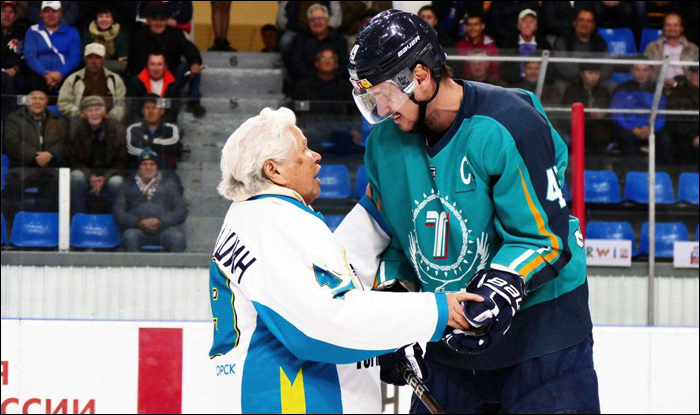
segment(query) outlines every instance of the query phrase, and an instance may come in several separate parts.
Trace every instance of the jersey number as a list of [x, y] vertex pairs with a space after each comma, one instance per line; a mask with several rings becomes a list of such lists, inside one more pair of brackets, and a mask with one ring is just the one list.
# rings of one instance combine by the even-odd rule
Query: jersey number
[[555, 166], [547, 170], [548, 183], [547, 194], [547, 200], [551, 202], [559, 201], [558, 202], [561, 208], [563, 208], [567, 206], [562, 189], [559, 182], [558, 177], [558, 170]]

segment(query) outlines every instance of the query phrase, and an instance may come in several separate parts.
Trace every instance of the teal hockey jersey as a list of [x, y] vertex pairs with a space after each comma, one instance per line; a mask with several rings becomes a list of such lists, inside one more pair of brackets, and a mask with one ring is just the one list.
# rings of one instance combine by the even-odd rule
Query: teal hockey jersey
[[585, 256], [578, 220], [570, 215], [562, 189], [568, 161], [567, 147], [548, 119], [538, 99], [525, 90], [501, 88], [479, 83], [456, 81], [464, 86], [464, 97], [456, 119], [442, 138], [430, 148], [422, 135], [402, 132], [391, 119], [379, 124], [368, 138], [365, 161], [374, 201], [392, 233], [392, 245], [383, 253], [375, 287], [393, 279], [407, 280], [419, 290], [433, 292], [455, 292], [463, 289], [480, 270], [498, 268], [522, 275], [526, 284], [526, 297], [509, 331], [501, 342], [483, 354], [471, 356], [457, 354], [441, 343], [428, 345], [428, 353], [440, 361], [452, 366], [477, 370], [502, 368], [580, 343], [590, 335], [592, 327], [588, 305]]

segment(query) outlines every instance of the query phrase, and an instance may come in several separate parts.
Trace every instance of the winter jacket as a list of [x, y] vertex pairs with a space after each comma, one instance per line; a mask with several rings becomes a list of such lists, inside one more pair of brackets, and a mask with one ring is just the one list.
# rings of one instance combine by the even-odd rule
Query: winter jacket
[[24, 43], [26, 28], [16, 23], [7, 35], [0, 34], [0, 44], [2, 45], [1, 58], [2, 69], [14, 68], [16, 70], [20, 73], [26, 71], [26, 64], [23, 57]]
[[175, 73], [181, 62], [181, 57], [184, 56], [189, 65], [202, 63], [202, 58], [200, 53], [196, 46], [185, 38], [184, 33], [180, 30], [169, 27], [160, 35], [153, 33], [146, 25], [135, 31], [134, 36], [131, 36], [130, 55], [128, 62], [129, 68], [128, 73], [134, 75], [138, 75], [143, 68], [147, 67], [148, 57], [151, 53], [160, 51], [164, 54], [167, 66], [170, 71]]
[[97, 166], [93, 164], [92, 153], [92, 148], [94, 140], [93, 130], [87, 120], [80, 120], [72, 131], [68, 141], [69, 163], [70, 169], [79, 169], [84, 173], [85, 177], [89, 177], [94, 174], [99, 176], [103, 176], [108, 180], [112, 176], [121, 174], [121, 171], [126, 168], [126, 148], [125, 129], [119, 122], [111, 119], [105, 119], [98, 133], [103, 135], [106, 151], [104, 158], [107, 163], [103, 166]]
[[[499, 49], [494, 40], [489, 35], [483, 35], [479, 41], [475, 43], [466, 38], [461, 40], [456, 43], [456, 47], [459, 54], [463, 56], [468, 56], [473, 50], [485, 50], [488, 56], [498, 56], [499, 52]], [[500, 78], [500, 72], [498, 62], [490, 62], [488, 76], [495, 78]], [[469, 76], [471, 73], [469, 62], [464, 62], [462, 75], [465, 77]]]
[[[58, 101], [58, 107], [62, 114], [67, 117], [74, 118], [78, 117], [80, 112], [80, 103], [83, 97], [85, 86], [85, 68], [70, 75], [64, 82], [59, 92]], [[110, 117], [119, 121], [124, 119], [126, 109], [125, 106], [126, 88], [120, 76], [104, 67], [108, 91], [109, 90], [112, 97], [102, 97], [107, 101], [111, 98], [112, 103], [112, 107], [109, 113]]]
[[[664, 48], [666, 40], [663, 36], [652, 43], [648, 44], [643, 54], [651, 60], [664, 60]], [[699, 59], [699, 50], [698, 46], [689, 41], [685, 36], [681, 37], [680, 42], [683, 47], [681, 53], [681, 61], [690, 61], [697, 62]], [[654, 66], [655, 73], [655, 77], [658, 77], [660, 70], [659, 66]], [[687, 73], [687, 67], [686, 69], [686, 75]]]
[[180, 226], [187, 218], [187, 208], [184, 200], [175, 182], [169, 179], [163, 179], [158, 185], [154, 194], [150, 200], [141, 192], [135, 180], [135, 176], [131, 176], [123, 183], [122, 188], [114, 207], [114, 218], [122, 231], [138, 227], [138, 222], [144, 219], [156, 218], [161, 220], [163, 230], [174, 226]]
[[[654, 98], [655, 90], [653, 82], [643, 85], [631, 80], [620, 85], [615, 89], [611, 103], [611, 109], [637, 109], [651, 110]], [[641, 128], [649, 125], [649, 114], [618, 114], [613, 115], [613, 121], [616, 126], [626, 132], [630, 132], [635, 128]], [[660, 113], [657, 117], [655, 127], [657, 132], [664, 128], [665, 122], [665, 116]], [[659, 109], [666, 109], [666, 98], [662, 94]]]
[[[56, 71], [60, 73], [64, 78], [79, 66], [82, 62], [81, 43], [80, 37], [78, 31], [74, 28], [62, 23], [58, 29], [52, 34], [48, 34], [43, 23], [39, 23], [30, 27], [26, 34], [24, 48], [24, 57], [30, 69], [42, 77], [47, 72]], [[54, 48], [50, 48], [45, 39], [49, 38]]]
[[152, 133], [148, 128], [144, 122], [133, 124], [127, 128], [126, 142], [127, 149], [134, 166], [141, 151], [146, 148], [151, 148], [164, 162], [164, 168], [171, 170], [176, 170], [176, 162], [181, 150], [180, 134], [177, 125], [169, 123], [163, 123]]
[[51, 161], [50, 167], [63, 167], [66, 157], [67, 122], [47, 109], [43, 125], [43, 131], [40, 131], [39, 126], [25, 106], [16, 112], [8, 116], [5, 122], [4, 144], [3, 146], [4, 152], [9, 156], [11, 167], [38, 167], [35, 160], [37, 152], [47, 151], [51, 153], [53, 157]]
[[320, 40], [312, 34], [308, 33], [299, 34], [294, 39], [291, 50], [295, 52], [291, 54], [288, 64], [288, 69], [293, 80], [298, 81], [313, 75], [316, 71], [315, 64], [318, 52], [325, 49], [331, 49], [338, 55], [339, 73], [340, 78], [346, 77], [349, 52], [348, 54], [347, 43], [343, 37], [332, 30], [330, 30], [326, 38]]

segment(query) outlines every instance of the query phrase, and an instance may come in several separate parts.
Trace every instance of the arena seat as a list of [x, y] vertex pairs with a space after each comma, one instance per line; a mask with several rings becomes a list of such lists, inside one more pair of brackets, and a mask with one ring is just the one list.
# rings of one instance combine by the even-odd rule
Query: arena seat
[[357, 198], [361, 198], [365, 196], [366, 192], [366, 188], [369, 182], [365, 165], [360, 165], [357, 171], [353, 196]]
[[696, 205], [700, 204], [700, 174], [696, 173], [682, 173], [679, 178], [678, 201]]
[[331, 231], [332, 232], [334, 232], [344, 219], [346, 215], [324, 215], [324, 221]]
[[7, 235], [6, 224], [4, 216], [5, 215], [0, 213], [2, 230], [1, 228], [1, 245], [6, 245], [8, 240]]
[[[689, 233], [687, 227], [682, 223], [656, 223], [656, 258], [673, 258], [674, 250], [674, 242], [678, 241], [685, 242], [689, 241]], [[640, 240], [640, 246], [639, 253], [645, 255], [649, 255], [649, 223], [644, 223], [642, 229]]]
[[4, 190], [5, 188], [6, 181], [6, 177], [9, 171], [10, 164], [9, 159], [5, 154], [1, 154], [1, 190]]
[[[649, 203], [649, 184], [647, 172], [629, 172], [626, 177], [625, 190], [625, 201], [645, 204]], [[672, 204], [676, 203], [673, 186], [670, 175], [664, 172], [658, 172], [656, 175], [656, 204]]]
[[349, 174], [347, 167], [343, 165], [323, 165], [318, 177], [321, 181], [321, 193], [320, 198], [325, 199], [341, 199], [348, 198], [352, 196]]
[[31, 248], [52, 248], [58, 246], [59, 232], [59, 224], [58, 213], [47, 213], [19, 212], [15, 217], [10, 241], [12, 245], [20, 247]]
[[615, 172], [606, 170], [604, 171], [585, 171], [585, 199], [587, 203], [614, 204], [621, 202], [621, 193], [619, 180]]
[[646, 28], [642, 30], [640, 42], [639, 53], [643, 54], [645, 52], [647, 45], [657, 40], [662, 34], [662, 30]]
[[144, 251], [156, 252], [160, 252], [165, 250], [165, 247], [161, 245], [144, 245], [140, 248]]
[[598, 33], [604, 38], [608, 45], [609, 51], [612, 56], [629, 56], [637, 54], [637, 48], [634, 34], [630, 28], [599, 28]]
[[96, 215], [82, 214], [76, 214], [73, 218], [70, 229], [71, 241], [71, 246], [78, 248], [89, 249], [111, 249], [120, 246], [120, 232], [111, 214]]
[[590, 221], [586, 227], [586, 238], [589, 239], [614, 240], [628, 240], [632, 242], [632, 247], [633, 253], [636, 253], [635, 242], [635, 235], [632, 226], [629, 222], [614, 222]]

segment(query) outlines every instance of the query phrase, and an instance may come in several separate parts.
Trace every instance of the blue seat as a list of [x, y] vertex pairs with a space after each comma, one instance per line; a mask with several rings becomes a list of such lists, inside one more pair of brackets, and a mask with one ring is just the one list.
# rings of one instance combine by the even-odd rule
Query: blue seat
[[54, 113], [54, 114], [60, 118], [63, 118], [63, 116], [59, 109], [57, 105], [51, 105], [47, 106], [47, 109]]
[[374, 127], [374, 125], [370, 123], [363, 117], [362, 118], [362, 138], [361, 145], [365, 147], [367, 139], [368, 138]]
[[626, 222], [613, 222], [591, 221], [586, 225], [586, 238], [589, 239], [614, 240], [629, 240], [632, 244], [633, 253], [636, 252], [635, 245], [635, 236], [634, 231], [630, 223]]
[[349, 174], [347, 167], [343, 165], [326, 165], [321, 168], [320, 173], [318, 177], [321, 181], [321, 193], [320, 198], [327, 199], [341, 199], [348, 198], [352, 196]]
[[[649, 184], [647, 172], [629, 172], [626, 177], [625, 192], [625, 200], [637, 203], [645, 204], [649, 203]], [[671, 204], [676, 203], [673, 186], [670, 175], [664, 172], [657, 172], [655, 190], [657, 204]]]
[[73, 218], [70, 230], [71, 242], [71, 246], [84, 249], [110, 249], [115, 248], [120, 245], [120, 232], [111, 214], [98, 215], [76, 214]]
[[324, 215], [324, 221], [331, 231], [332, 232], [334, 232], [341, 223], [345, 217], [344, 215]]
[[662, 35], [662, 30], [652, 29], [647, 28], [642, 31], [641, 35], [639, 51], [642, 55], [645, 52], [647, 45], [657, 40]]
[[165, 247], [161, 245], [144, 245], [140, 248], [144, 251], [164, 251]]
[[617, 72], [612, 74], [610, 80], [617, 85], [622, 84], [629, 81], [633, 79], [633, 77], [631, 73], [625, 72]]
[[2, 230], [1, 228], [1, 244], [3, 245], [7, 244], [7, 237], [6, 224], [4, 216], [5, 215], [0, 213]]
[[637, 54], [637, 48], [634, 34], [630, 28], [599, 28], [598, 33], [604, 38], [608, 45], [609, 53], [613, 56], [628, 56]]
[[[656, 223], [656, 258], [673, 258], [674, 254], [674, 242], [678, 241], [683, 242], [689, 241], [689, 233], [687, 227], [682, 223]], [[640, 240], [640, 247], [639, 254], [649, 255], [649, 223], [644, 223], [642, 229]]]
[[585, 199], [587, 203], [614, 204], [622, 202], [619, 180], [615, 172], [611, 171], [585, 171]]
[[353, 196], [357, 198], [361, 198], [365, 196], [366, 192], [366, 188], [369, 182], [365, 165], [359, 166], [357, 171]]
[[5, 154], [1, 154], [1, 190], [4, 190], [5, 188], [6, 181], [6, 177], [9, 171], [10, 164], [9, 159]]
[[700, 174], [696, 173], [682, 173], [679, 178], [679, 182], [678, 201], [697, 205], [700, 204]]
[[45, 213], [19, 212], [15, 217], [10, 241], [12, 245], [20, 247], [31, 248], [52, 248], [58, 246], [59, 232], [59, 224], [58, 213]]

